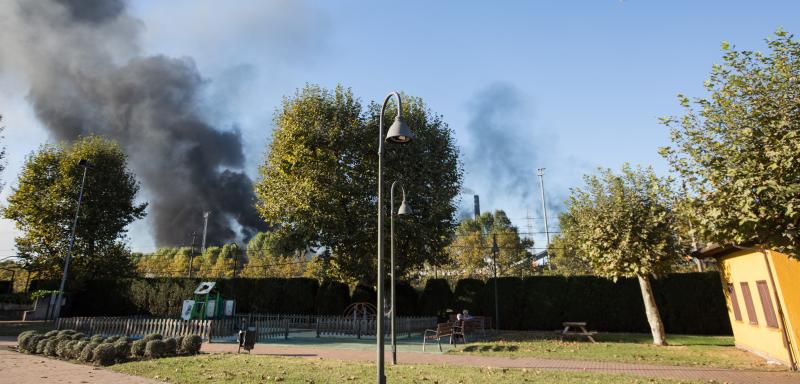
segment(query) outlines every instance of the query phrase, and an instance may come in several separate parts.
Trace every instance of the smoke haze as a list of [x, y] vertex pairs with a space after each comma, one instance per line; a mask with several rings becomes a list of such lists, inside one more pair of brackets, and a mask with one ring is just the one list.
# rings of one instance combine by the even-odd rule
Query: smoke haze
[[[535, 171], [540, 167], [557, 168], [562, 161], [555, 149], [556, 136], [542, 133], [536, 126], [534, 115], [524, 101], [526, 97], [513, 84], [498, 82], [489, 85], [478, 92], [468, 106], [469, 118], [466, 128], [468, 143], [465, 147], [466, 181], [472, 187], [469, 192], [481, 195], [481, 211], [504, 210], [521, 224], [521, 220], [527, 208], [532, 208], [530, 213], [538, 218], [542, 218], [539, 181]], [[547, 176], [545, 182], [549, 217], [555, 218], [566, 196], [565, 190], [551, 183], [547, 185]], [[472, 200], [468, 199], [469, 210], [464, 209], [463, 216], [471, 215]], [[480, 183], [476, 180], [485, 180], [489, 183]]]
[[211, 211], [208, 229], [210, 245], [247, 237], [266, 227], [255, 212], [252, 182], [243, 171], [245, 160], [241, 133], [235, 127], [223, 130], [213, 127], [200, 111], [199, 102], [206, 80], [199, 73], [192, 59], [141, 55], [138, 40], [144, 25], [127, 13], [125, 2], [118, 0], [21, 0], [0, 2], [0, 73], [21, 74], [29, 84], [28, 98], [38, 118], [53, 137], [59, 140], [73, 140], [83, 135], [97, 134], [118, 140], [129, 156], [131, 167], [143, 184], [149, 198], [148, 215], [153, 224], [153, 235], [158, 246], [185, 245], [190, 233], [201, 228], [203, 211]]

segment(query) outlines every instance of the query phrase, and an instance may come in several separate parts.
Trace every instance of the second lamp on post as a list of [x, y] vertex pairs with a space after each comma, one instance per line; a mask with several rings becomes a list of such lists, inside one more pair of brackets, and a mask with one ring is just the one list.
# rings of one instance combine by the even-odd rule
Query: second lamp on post
[[[399, 181], [394, 181], [391, 186], [390, 191], [390, 273], [391, 277], [390, 282], [390, 309], [391, 307], [390, 324], [392, 364], [397, 364], [396, 345], [396, 329], [395, 325], [396, 315], [395, 294], [396, 272], [394, 246], [394, 218], [395, 214], [394, 207], [394, 189]], [[411, 214], [411, 208], [407, 203], [405, 190], [401, 183], [402, 199], [401, 204], [396, 214], [405, 216]]]
[[400, 96], [397, 92], [391, 92], [385, 98], [382, 104], [379, 119], [378, 175], [377, 206], [378, 221], [377, 226], [378, 231], [377, 260], [377, 306], [376, 348], [377, 384], [385, 384], [384, 365], [384, 310], [383, 289], [384, 281], [383, 258], [383, 217], [382, 194], [382, 159], [384, 139], [383, 130], [383, 116], [390, 98], [395, 97], [397, 102], [397, 114], [385, 137], [385, 141], [397, 143], [406, 143], [414, 139], [410, 129], [402, 120], [402, 104]]

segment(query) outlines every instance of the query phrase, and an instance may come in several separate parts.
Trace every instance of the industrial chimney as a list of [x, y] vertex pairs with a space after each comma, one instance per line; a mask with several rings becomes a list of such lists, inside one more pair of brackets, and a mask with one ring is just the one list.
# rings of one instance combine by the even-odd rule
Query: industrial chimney
[[475, 194], [477, 195], [474, 195], [474, 217], [477, 219], [480, 215], [480, 206], [479, 195]]

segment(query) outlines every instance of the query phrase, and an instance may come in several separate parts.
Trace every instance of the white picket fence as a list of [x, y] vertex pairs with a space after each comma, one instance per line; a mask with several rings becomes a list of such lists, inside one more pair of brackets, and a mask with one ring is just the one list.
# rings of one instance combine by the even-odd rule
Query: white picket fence
[[[326, 335], [331, 336], [355, 336], [360, 339], [363, 336], [375, 336], [377, 328], [376, 319], [373, 317], [368, 318], [360, 317], [347, 317], [331, 316], [325, 317], [321, 316], [316, 318], [316, 336], [319, 337]], [[434, 317], [397, 317], [395, 320], [396, 330], [396, 334], [410, 337], [414, 333], [422, 333], [427, 329], [435, 328], [438, 320]], [[388, 318], [384, 321], [386, 336], [390, 331], [390, 323]]]
[[[136, 338], [155, 333], [168, 337], [186, 336], [194, 334], [199, 335], [207, 342], [236, 342], [238, 335], [238, 331], [245, 327], [255, 327], [258, 336], [256, 342], [262, 342], [279, 338], [288, 339], [291, 331], [316, 330], [316, 337], [327, 336], [370, 336], [374, 337], [376, 333], [376, 318], [329, 316], [257, 314], [246, 314], [218, 320], [192, 320], [132, 317], [81, 317], [61, 318], [56, 321], [56, 329], [71, 329], [91, 335], [101, 335], [105, 336], [120, 335]], [[436, 328], [436, 317], [396, 317], [397, 334], [410, 336], [414, 333], [422, 333], [426, 329]], [[390, 331], [388, 317], [385, 322], [386, 334]]]
[[61, 318], [56, 321], [56, 329], [71, 329], [91, 335], [101, 335], [105, 336], [120, 335], [136, 338], [142, 337], [148, 334], [158, 333], [166, 337], [172, 337], [193, 335], [200, 335], [205, 341], [210, 339], [213, 320], [191, 320], [156, 318], [116, 317], [72, 317], [70, 318]]

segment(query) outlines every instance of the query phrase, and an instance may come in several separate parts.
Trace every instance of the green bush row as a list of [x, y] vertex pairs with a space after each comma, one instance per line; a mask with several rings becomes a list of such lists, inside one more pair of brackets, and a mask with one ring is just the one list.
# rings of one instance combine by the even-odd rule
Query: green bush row
[[[547, 330], [560, 328], [562, 321], [587, 321], [590, 327], [602, 331], [648, 332], [649, 328], [646, 320], [640, 289], [636, 279], [621, 279], [617, 282], [593, 276], [534, 276], [525, 278], [502, 277], [497, 280], [500, 326], [504, 329]], [[261, 278], [217, 280], [224, 297], [236, 300], [238, 313], [271, 313], [339, 315], [351, 302], [375, 302], [376, 294], [372, 287], [358, 284], [351, 293], [347, 285], [337, 282], [324, 282], [320, 285], [316, 280], [304, 278]], [[70, 305], [64, 313], [68, 316], [102, 316], [145, 315], [177, 318], [184, 299], [190, 298], [200, 279], [165, 278], [153, 279], [138, 278], [117, 280], [96, 280], [85, 282], [81, 288], [72, 290]], [[673, 333], [704, 334], [731, 334], [719, 276], [716, 272], [702, 273], [672, 274], [653, 281], [654, 291], [667, 331]], [[430, 279], [420, 293], [406, 282], [397, 282], [395, 293], [399, 316], [438, 316], [443, 319], [449, 314], [467, 309], [473, 314], [495, 317], [494, 300], [494, 280], [461, 279], [452, 288], [444, 279]], [[389, 284], [387, 280], [386, 294], [389, 298]]]
[[141, 339], [133, 341], [124, 336], [116, 336], [104, 337], [100, 335], [95, 335], [90, 337], [72, 330], [54, 330], [43, 334], [36, 331], [28, 331], [20, 333], [17, 339], [19, 352], [33, 354], [40, 354], [45, 356], [106, 366], [137, 359], [150, 359], [184, 355], [193, 355], [199, 353], [203, 341], [199, 335], [165, 339], [159, 334], [148, 335]]

